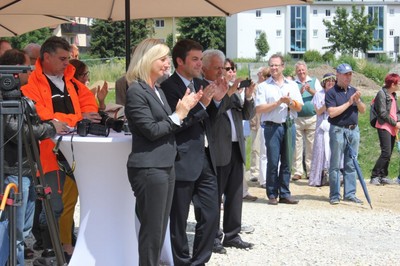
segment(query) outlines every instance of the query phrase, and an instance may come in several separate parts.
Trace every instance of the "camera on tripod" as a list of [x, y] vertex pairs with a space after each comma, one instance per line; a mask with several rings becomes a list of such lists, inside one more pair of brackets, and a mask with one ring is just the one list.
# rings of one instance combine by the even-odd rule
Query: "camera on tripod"
[[109, 135], [110, 129], [112, 129], [117, 132], [121, 132], [124, 125], [124, 121], [122, 120], [115, 119], [107, 115], [108, 114], [102, 111], [99, 111], [99, 113], [102, 118], [100, 123], [99, 124], [95, 123], [88, 119], [84, 119], [78, 122], [77, 127], [77, 132], [79, 136], [87, 136], [88, 134], [107, 137]]
[[33, 70], [33, 67], [29, 66], [20, 66], [4, 65], [0, 65], [0, 88], [2, 99], [12, 100], [16, 100], [21, 99], [21, 94], [20, 87], [21, 85], [18, 73], [26, 73]]

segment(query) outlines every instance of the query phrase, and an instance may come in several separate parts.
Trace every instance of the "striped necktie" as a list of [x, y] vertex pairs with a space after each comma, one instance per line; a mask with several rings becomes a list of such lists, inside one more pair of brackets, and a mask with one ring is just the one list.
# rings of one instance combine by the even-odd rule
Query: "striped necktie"
[[188, 87], [191, 91], [192, 92], [196, 93], [193, 82], [191, 81], [188, 85]]

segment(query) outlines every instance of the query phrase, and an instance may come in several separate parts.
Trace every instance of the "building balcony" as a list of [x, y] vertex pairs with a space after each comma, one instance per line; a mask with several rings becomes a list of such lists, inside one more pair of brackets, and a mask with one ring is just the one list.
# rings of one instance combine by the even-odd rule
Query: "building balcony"
[[70, 24], [62, 24], [61, 27], [62, 34], [88, 34], [90, 33], [90, 29], [88, 25], [72, 23]]

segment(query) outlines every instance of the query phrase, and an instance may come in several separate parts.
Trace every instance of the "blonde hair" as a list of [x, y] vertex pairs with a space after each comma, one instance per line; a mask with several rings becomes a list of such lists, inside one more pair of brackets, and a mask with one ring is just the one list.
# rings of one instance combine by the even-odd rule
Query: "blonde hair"
[[168, 55], [170, 51], [168, 47], [159, 40], [150, 38], [144, 40], [138, 44], [132, 55], [128, 69], [126, 75], [126, 79], [129, 85], [130, 84], [135, 81], [142, 80], [150, 84], [150, 76], [152, 64], [156, 60]]

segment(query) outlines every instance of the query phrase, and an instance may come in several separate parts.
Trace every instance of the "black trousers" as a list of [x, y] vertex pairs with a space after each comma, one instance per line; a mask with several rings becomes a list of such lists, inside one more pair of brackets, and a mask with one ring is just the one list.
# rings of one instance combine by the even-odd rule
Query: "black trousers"
[[[212, 236], [215, 235], [215, 229], [218, 223], [218, 215], [219, 209], [218, 200], [217, 179], [212, 170], [208, 156], [205, 154], [206, 158], [204, 161], [203, 169], [199, 178], [195, 182], [183, 181], [175, 181], [175, 187], [173, 201], [170, 218], [171, 242], [175, 266], [188, 265], [203, 265], [208, 262], [212, 254], [213, 242], [214, 240]], [[196, 221], [192, 257], [190, 256], [186, 230], [189, 209], [191, 201], [193, 203]]]
[[161, 250], [164, 242], [172, 200], [175, 178], [174, 167], [168, 168], [128, 168], [128, 177], [136, 198], [136, 205], [135, 210], [141, 225], [140, 226], [138, 242], [139, 248], [139, 265], [158, 266], [159, 264]]
[[387, 130], [381, 129], [377, 129], [379, 139], [380, 143], [381, 153], [372, 171], [371, 177], [387, 177], [388, 175], [388, 169], [390, 160], [394, 146], [395, 142], [395, 136], [392, 136]]
[[[224, 241], [229, 241], [237, 237], [241, 229], [242, 208], [243, 198], [243, 162], [241, 158], [241, 154], [239, 144], [236, 142], [232, 142], [232, 153], [230, 163], [227, 165], [217, 167], [218, 186], [219, 194], [219, 203], [224, 195], [223, 228], [222, 228], [224, 235]], [[217, 228], [216, 241], [221, 241], [222, 235], [218, 224]]]

